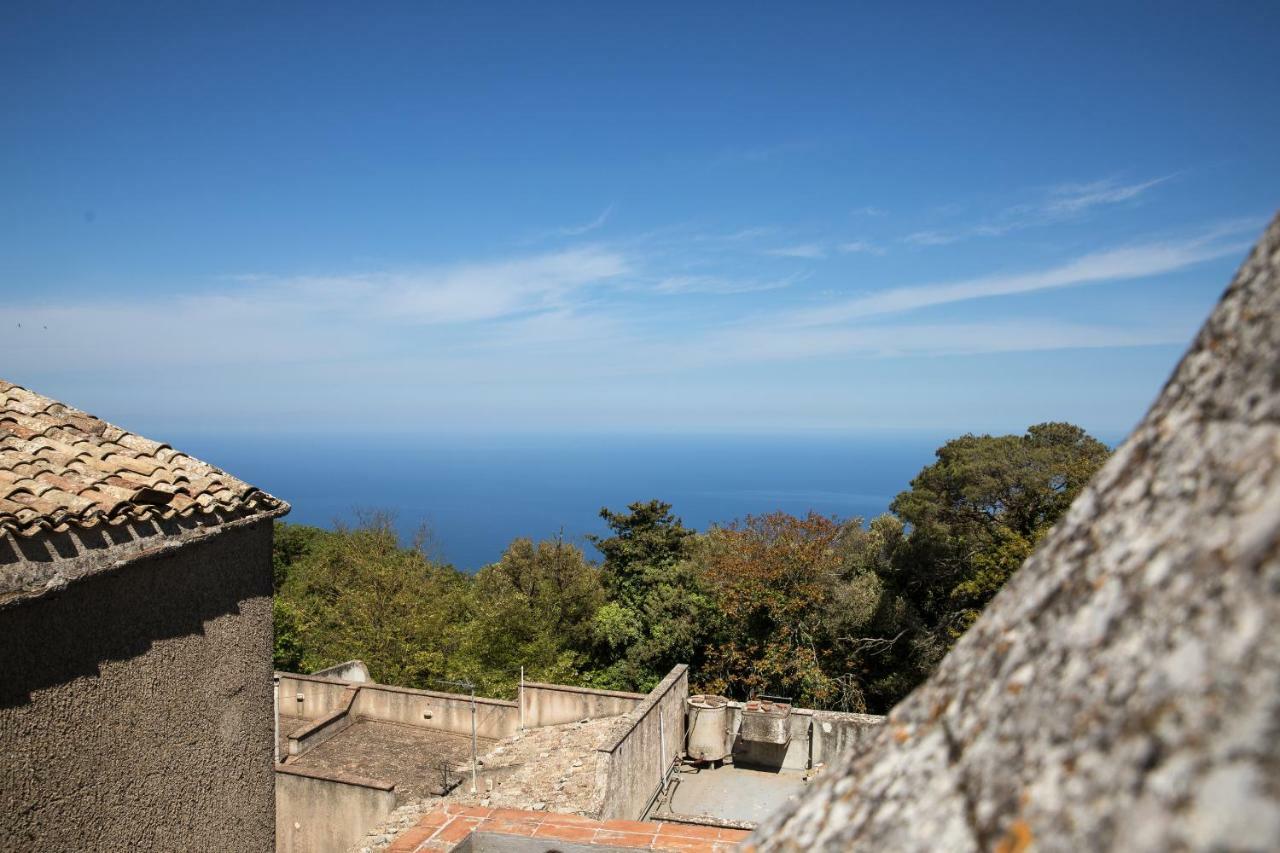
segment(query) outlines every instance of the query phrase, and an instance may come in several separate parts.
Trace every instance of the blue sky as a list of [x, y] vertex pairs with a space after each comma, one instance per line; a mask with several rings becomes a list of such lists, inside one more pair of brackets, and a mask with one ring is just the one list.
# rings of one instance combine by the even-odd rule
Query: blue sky
[[1280, 21], [1276, 3], [911, 5], [603, 4], [204, 4], [129, 4], [8, 4], [0, 14], [0, 333], [5, 343], [0, 375], [142, 431], [738, 432], [1019, 430], [1035, 420], [1070, 419], [1106, 436], [1123, 435], [1141, 415], [1280, 199], [1280, 75], [1273, 57]]

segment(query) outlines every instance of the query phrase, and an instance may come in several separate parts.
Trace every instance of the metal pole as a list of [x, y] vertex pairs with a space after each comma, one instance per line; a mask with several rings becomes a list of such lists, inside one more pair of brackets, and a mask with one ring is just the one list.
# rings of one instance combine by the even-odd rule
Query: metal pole
[[471, 684], [471, 715], [472, 731], [471, 735], [472, 741], [472, 780], [471, 793], [477, 793], [477, 748], [476, 715], [475, 686]]
[[524, 667], [521, 666], [520, 675], [520, 690], [519, 694], [520, 708], [520, 726], [522, 733], [525, 729], [524, 695], [525, 687]]

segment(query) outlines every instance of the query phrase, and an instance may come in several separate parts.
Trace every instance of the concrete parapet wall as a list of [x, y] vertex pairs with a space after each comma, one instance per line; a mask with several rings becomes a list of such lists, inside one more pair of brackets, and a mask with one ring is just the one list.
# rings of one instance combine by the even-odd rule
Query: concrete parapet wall
[[275, 776], [276, 817], [276, 853], [343, 853], [363, 838], [371, 828], [383, 822], [396, 805], [395, 785], [387, 782], [346, 775], [320, 773], [286, 765], [277, 765]]
[[[277, 672], [280, 679], [280, 709], [283, 716], [312, 720], [328, 716], [347, 705], [346, 690], [355, 690], [355, 701], [349, 705], [349, 714], [371, 720], [393, 722], [467, 735], [471, 734], [471, 696], [421, 690], [371, 683], [350, 682], [319, 676]], [[497, 739], [511, 735], [519, 729], [519, 703], [476, 696], [477, 735]]]
[[[374, 684], [362, 684], [351, 712], [366, 719], [393, 722], [460, 734], [470, 735], [472, 723], [471, 697], [466, 695], [441, 693]], [[477, 736], [488, 738], [499, 739], [515, 733], [519, 726], [519, 708], [518, 703], [482, 697], [475, 697]]]
[[280, 672], [276, 672], [279, 682], [279, 708], [282, 716], [310, 720], [314, 720], [329, 714], [343, 705], [345, 691], [350, 686], [349, 682], [330, 677]]
[[597, 786], [601, 793], [599, 815], [601, 819], [640, 819], [661, 787], [668, 772], [682, 752], [685, 727], [685, 708], [688, 695], [688, 666], [682, 664], [677, 666], [635, 707], [627, 714], [628, 724], [614, 736], [598, 747]]
[[353, 721], [350, 711], [359, 689], [358, 687], [349, 687], [344, 692], [342, 701], [338, 707], [291, 734], [288, 739], [290, 756], [296, 756], [330, 739], [351, 725]]
[[520, 699], [525, 728], [535, 728], [583, 720], [622, 715], [631, 711], [645, 699], [645, 694], [600, 690], [570, 686], [531, 682], [525, 682]]

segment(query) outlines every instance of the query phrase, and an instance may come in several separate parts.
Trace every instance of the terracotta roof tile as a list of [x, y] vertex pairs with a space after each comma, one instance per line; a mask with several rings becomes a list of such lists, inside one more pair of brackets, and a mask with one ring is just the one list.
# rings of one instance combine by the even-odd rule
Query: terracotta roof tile
[[132, 433], [4, 380], [0, 380], [0, 533], [32, 538], [43, 533], [145, 520], [195, 517], [212, 522], [285, 508], [284, 502], [214, 467], [165, 445]]

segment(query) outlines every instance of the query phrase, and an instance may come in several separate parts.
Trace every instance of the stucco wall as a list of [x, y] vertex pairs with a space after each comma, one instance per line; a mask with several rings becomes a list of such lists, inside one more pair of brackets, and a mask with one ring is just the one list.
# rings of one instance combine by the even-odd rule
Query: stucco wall
[[614, 738], [598, 748], [598, 788], [603, 792], [599, 815], [603, 819], [640, 819], [664, 780], [668, 771], [682, 751], [686, 701], [688, 694], [688, 667], [682, 664], [673, 669], [628, 716], [631, 723]]
[[[365, 718], [394, 722], [461, 734], [470, 735], [472, 723], [471, 697], [374, 684], [362, 684], [352, 707], [352, 713]], [[495, 739], [505, 737], [517, 731], [519, 723], [519, 708], [515, 702], [481, 697], [475, 697], [477, 736]]]
[[355, 777], [323, 774], [281, 764], [275, 772], [275, 791], [278, 818], [276, 827], [275, 848], [278, 853], [344, 853], [373, 827], [383, 822], [396, 805], [394, 786], [389, 783]]
[[69, 848], [268, 851], [273, 845], [271, 521], [260, 520], [78, 580], [59, 591], [0, 609], [0, 837], [6, 849], [60, 850]]
[[645, 698], [645, 694], [598, 690], [586, 688], [540, 683], [528, 682], [524, 685], [520, 699], [526, 729], [572, 722], [580, 720], [622, 715], [632, 710]]
[[348, 682], [330, 677], [284, 673], [276, 673], [280, 679], [280, 711], [283, 716], [312, 720], [325, 716], [343, 705]]

